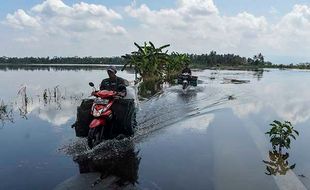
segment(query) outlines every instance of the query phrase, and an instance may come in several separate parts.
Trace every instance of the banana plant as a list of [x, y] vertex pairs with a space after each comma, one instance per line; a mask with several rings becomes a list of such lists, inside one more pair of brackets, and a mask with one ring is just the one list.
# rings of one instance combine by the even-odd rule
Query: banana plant
[[136, 71], [141, 77], [145, 79], [148, 78], [159, 78], [163, 76], [165, 72], [164, 73], [164, 69], [165, 65], [169, 58], [169, 56], [167, 52], [163, 52], [164, 49], [170, 46], [169, 44], [156, 48], [152, 42], [146, 43], [146, 42], [141, 46], [136, 43], [134, 43], [138, 50], [124, 56], [122, 56], [126, 61], [125, 65], [123, 67], [124, 70], [127, 66], [132, 67], [134, 66]]
[[186, 54], [180, 54], [177, 52], [172, 52], [172, 54], [170, 56], [170, 60], [168, 64], [167, 65], [167, 72], [168, 76], [170, 74], [177, 73], [181, 72], [182, 68], [184, 68], [185, 64], [189, 64], [190, 63], [190, 59], [188, 55]]

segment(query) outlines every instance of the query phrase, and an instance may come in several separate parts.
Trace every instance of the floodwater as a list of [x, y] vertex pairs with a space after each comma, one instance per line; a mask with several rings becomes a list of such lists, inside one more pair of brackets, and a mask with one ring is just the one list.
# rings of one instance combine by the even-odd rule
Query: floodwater
[[[118, 72], [118, 75], [129, 80], [131, 85], [128, 89], [132, 95], [139, 94], [137, 101], [137, 131], [133, 138], [120, 141], [113, 140], [104, 142], [93, 150], [88, 150], [85, 140], [75, 137], [75, 133], [71, 126], [76, 118], [76, 108], [83, 98], [87, 98], [91, 90], [87, 83], [91, 81], [98, 85], [106, 75], [103, 68], [72, 70], [24, 68], [20, 69], [0, 69], [0, 189], [64, 189], [70, 187], [74, 189], [222, 189], [310, 189], [310, 152], [307, 147], [310, 142], [310, 91], [309, 86], [310, 72], [297, 70], [237, 71], [217, 71], [211, 70], [193, 71], [199, 78], [199, 85], [182, 92], [181, 86], [165, 84], [159, 85], [148, 85], [140, 91], [133, 85], [134, 75], [131, 71]], [[271, 161], [269, 151], [273, 151], [265, 132], [270, 128], [269, 124], [274, 120], [290, 121], [301, 135], [291, 142], [291, 149], [284, 151], [290, 154], [286, 160], [288, 166], [296, 164], [295, 168], [287, 171], [284, 175], [267, 176], [266, 164], [262, 160]]]

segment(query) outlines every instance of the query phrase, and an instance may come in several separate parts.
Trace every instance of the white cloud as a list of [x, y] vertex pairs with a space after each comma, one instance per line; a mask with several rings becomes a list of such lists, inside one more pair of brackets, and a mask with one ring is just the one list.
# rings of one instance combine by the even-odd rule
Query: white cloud
[[71, 6], [66, 5], [62, 0], [47, 0], [40, 4], [34, 6], [28, 14], [23, 10], [20, 9], [13, 14], [7, 14], [7, 24], [21, 29], [25, 28], [35, 30], [38, 32], [46, 34], [69, 35], [78, 35], [79, 33], [83, 33], [88, 32], [92, 33], [96, 30], [102, 32], [102, 35], [117, 34], [123, 34], [127, 31], [124, 28], [118, 25], [114, 25], [111, 21], [122, 19], [122, 16], [113, 10], [101, 5], [90, 4], [82, 2]]
[[[232, 16], [227, 16], [218, 9], [212, 0], [176, 0], [176, 7], [170, 8], [152, 9], [146, 4], [138, 5], [137, 1], [132, 1], [131, 5], [127, 6], [122, 10], [116, 11], [101, 4], [91, 4], [83, 2], [70, 5], [65, 4], [63, 0], [46, 0], [29, 10], [18, 10], [12, 14], [8, 14], [5, 23], [13, 27], [20, 29], [13, 38], [20, 42], [29, 37], [29, 35], [37, 38], [43, 48], [27, 49], [27, 52], [35, 52], [39, 55], [44, 50], [44, 55], [48, 54], [73, 55], [120, 55], [132, 51], [132, 42], [154, 41], [155, 44], [163, 44], [170, 43], [172, 50], [176, 51], [194, 53], [204, 53], [214, 50], [221, 53], [234, 53], [246, 56], [251, 56], [259, 52], [276, 56], [280, 55], [302, 56], [307, 55], [310, 50], [310, 7], [305, 5], [295, 5], [290, 12], [281, 17], [277, 15], [277, 21], [270, 21], [267, 17], [255, 15], [248, 11], [244, 11]], [[55, 50], [63, 47], [67, 47], [62, 51]], [[275, 12], [275, 8], [271, 8], [271, 12]], [[123, 25], [119, 23], [126, 23], [126, 29]], [[103, 43], [106, 48], [101, 50]], [[24, 32], [22, 37], [20, 30]], [[10, 50], [15, 53], [15, 49]]]
[[11, 30], [7, 27], [3, 31], [7, 33], [5, 38], [1, 38], [3, 49], [2, 54], [9, 56], [99, 56], [108, 56], [124, 54], [129, 49], [123, 50], [128, 42], [126, 29], [120, 24], [123, 18], [121, 14], [103, 5], [97, 4], [91, 4], [83, 2], [71, 5], [65, 4], [64, 0], [46, 0], [41, 3], [34, 6], [29, 10], [18, 10], [12, 14], [8, 14], [4, 23], [7, 25], [19, 30]]
[[29, 15], [24, 11], [20, 9], [13, 14], [8, 14], [6, 18], [7, 20], [7, 24], [15, 28], [22, 29], [26, 27], [38, 28], [40, 26], [39, 19], [39, 18], [32, 17]]
[[218, 12], [218, 10], [213, 1], [214, 0], [179, 0], [179, 6], [178, 10], [184, 14], [192, 16], [203, 15], [217, 14]]
[[310, 7], [305, 5], [295, 5], [292, 11], [283, 16], [278, 22], [274, 23], [269, 22], [265, 16], [256, 16], [248, 12], [242, 12], [232, 16], [225, 16], [219, 12], [212, 0], [189, 0], [191, 1], [180, 0], [177, 7], [168, 9], [152, 10], [145, 4], [138, 7], [128, 5], [125, 9], [129, 16], [137, 19], [140, 24], [139, 33], [139, 37], [144, 39], [151, 38], [158, 42], [166, 40], [166, 43], [172, 43], [177, 51], [203, 53], [213, 50], [226, 53], [235, 53], [250, 56], [260, 51], [264, 54], [283, 55], [289, 54], [293, 56], [295, 55], [299, 56], [304, 55], [310, 50], [310, 33], [308, 32], [310, 28]]
[[272, 32], [267, 40], [269, 41], [269, 45], [279, 52], [283, 54], [307, 55], [310, 49], [310, 32], [309, 34], [310, 26], [310, 7], [305, 5], [295, 5], [292, 11], [285, 15], [283, 17], [279, 22], [272, 27]]
[[117, 13], [113, 10], [106, 7], [102, 5], [98, 5], [85, 3], [83, 2], [72, 5], [72, 7], [68, 6], [69, 5], [64, 4], [62, 0], [46, 0], [41, 4], [34, 6], [31, 10], [35, 13], [40, 14], [43, 18], [44, 16], [63, 17], [68, 17], [74, 19], [83, 19], [91, 17], [95, 18], [99, 17], [102, 19], [108, 20], [121, 19], [121, 15]]
[[147, 5], [143, 4], [137, 8], [131, 5], [126, 7], [125, 10], [129, 15], [140, 20], [142, 23], [154, 25], [161, 25], [159, 26], [165, 25], [169, 26], [173, 28], [174, 27], [182, 26], [184, 27], [188, 25], [192, 19], [204, 18], [213, 15], [218, 14], [218, 11], [212, 0], [181, 0], [178, 7], [174, 9], [161, 9], [157, 11], [151, 10]]
[[250, 30], [254, 30], [258, 32], [263, 32], [267, 30], [268, 24], [265, 18], [266, 17], [256, 17], [253, 15], [249, 13], [245, 12], [241, 13], [240, 12], [237, 16], [233, 17], [226, 17], [226, 27], [230, 30], [234, 31]]
[[55, 15], [64, 14], [69, 11], [70, 11], [70, 7], [66, 5], [61, 1], [63, 0], [47, 0], [40, 4], [39, 4], [33, 7], [32, 10], [32, 11], [42, 13], [44, 13], [51, 16], [57, 14]]
[[187, 51], [186, 47], [191, 46], [187, 48], [192, 50], [188, 52], [204, 53], [213, 49], [219, 49], [223, 51], [236, 51], [236, 48], [244, 49], [248, 49], [253, 46], [253, 42], [262, 34], [268, 30], [268, 24], [265, 17], [256, 17], [248, 12], [244, 12], [232, 17], [222, 16], [214, 4], [212, 0], [191, 0], [189, 1], [181, 0], [176, 8], [172, 9], [151, 10], [148, 6], [144, 4], [139, 7], [129, 6], [125, 8], [125, 10], [129, 16], [138, 19], [141, 25], [140, 32], [142, 34], [150, 34], [150, 30], [146, 31], [145, 28], [153, 28], [153, 32], [154, 38], [161, 39], [166, 37], [172, 39], [174, 44], [179, 44], [179, 50], [183, 51]]

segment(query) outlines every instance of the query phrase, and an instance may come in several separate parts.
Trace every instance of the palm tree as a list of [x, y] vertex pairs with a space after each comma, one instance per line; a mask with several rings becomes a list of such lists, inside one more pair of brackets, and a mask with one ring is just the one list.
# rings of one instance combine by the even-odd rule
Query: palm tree
[[262, 64], [263, 66], [264, 62], [264, 57], [260, 52], [258, 55], [254, 55], [253, 60], [254, 60], [254, 64], [259, 65], [257, 64]]

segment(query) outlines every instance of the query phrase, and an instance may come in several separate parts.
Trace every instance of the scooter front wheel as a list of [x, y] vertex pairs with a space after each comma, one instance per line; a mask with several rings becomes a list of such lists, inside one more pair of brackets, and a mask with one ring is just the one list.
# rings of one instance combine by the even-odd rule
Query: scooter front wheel
[[94, 128], [90, 129], [88, 135], [87, 140], [89, 148], [91, 149], [95, 146], [101, 143], [102, 141], [101, 132], [103, 128], [104, 127], [97, 127], [99, 128]]
[[184, 90], [188, 87], [188, 83], [184, 82], [182, 86], [183, 91]]

